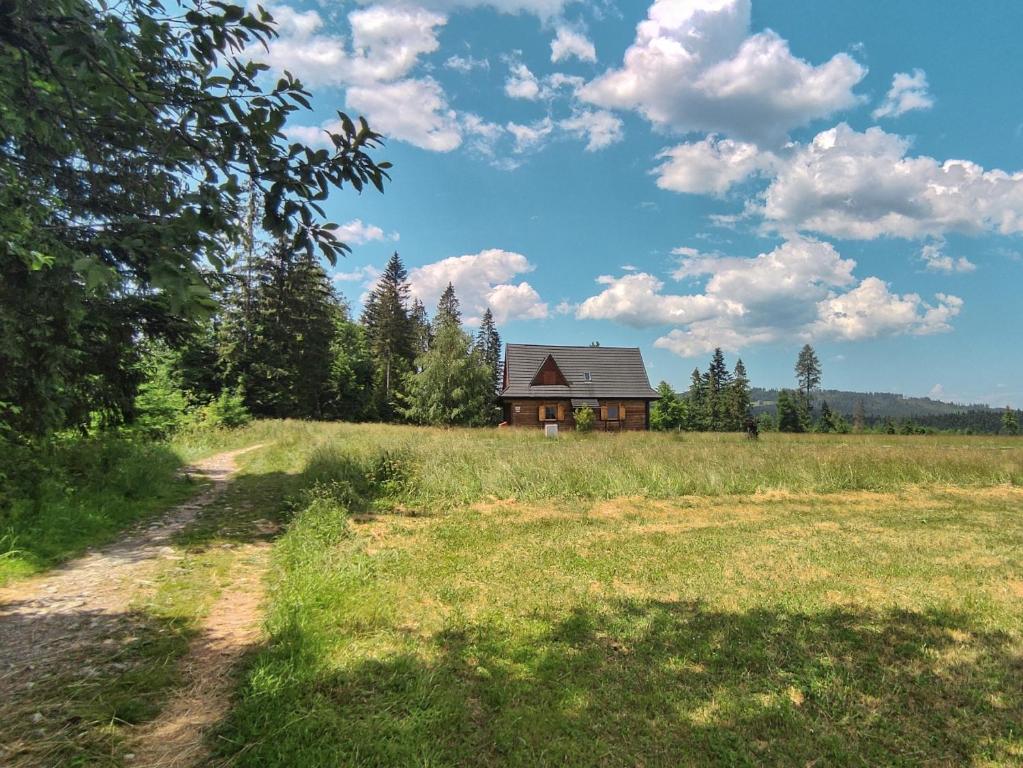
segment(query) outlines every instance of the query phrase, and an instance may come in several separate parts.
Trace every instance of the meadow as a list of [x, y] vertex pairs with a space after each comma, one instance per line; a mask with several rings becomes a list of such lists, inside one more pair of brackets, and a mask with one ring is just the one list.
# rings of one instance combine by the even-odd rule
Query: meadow
[[232, 765], [261, 765], [1014, 765], [1023, 760], [1023, 675], [1023, 445], [1011, 439], [769, 435], [756, 444], [734, 435], [590, 435], [547, 440], [534, 433], [416, 429], [389, 426], [289, 425], [303, 435], [293, 445], [308, 453], [288, 529], [274, 549], [268, 624], [270, 642], [250, 661], [234, 709], [215, 740]]
[[[234, 704], [209, 742], [215, 765], [262, 766], [1019, 765], [1023, 754], [1023, 441], [1010, 438], [858, 435], [765, 435], [756, 443], [737, 435], [681, 434], [566, 435], [555, 441], [530, 432], [299, 422], [258, 422], [240, 431], [188, 437], [164, 447], [178, 462], [226, 447], [268, 443], [242, 459], [244, 468], [224, 499], [175, 542], [183, 553], [137, 610], [175, 638], [139, 651], [131, 681], [90, 684], [86, 711], [107, 729], [88, 754], [99, 764], [125, 765], [113, 724], [156, 717], [159, 701], [176, 684], [169, 674], [216, 587], [232, 573], [231, 546], [256, 536], [249, 518], [276, 523], [267, 577], [266, 638], [239, 669]], [[138, 505], [138, 515], [154, 515], [162, 502]], [[59, 754], [82, 755], [80, 744]]]

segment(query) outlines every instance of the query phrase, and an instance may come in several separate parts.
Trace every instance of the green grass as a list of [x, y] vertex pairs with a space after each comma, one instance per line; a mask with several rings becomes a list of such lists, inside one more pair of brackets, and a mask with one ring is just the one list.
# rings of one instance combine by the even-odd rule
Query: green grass
[[305, 466], [296, 513], [274, 553], [268, 646], [250, 662], [233, 711], [214, 741], [224, 758], [241, 766], [661, 765], [1019, 765], [1023, 752], [1023, 441], [992, 438], [769, 436], [756, 445], [734, 436], [599, 435], [547, 441], [531, 433], [283, 423], [276, 429], [292, 446], [264, 460]]
[[184, 434], [172, 443], [157, 443], [118, 437], [62, 439], [31, 450], [24, 449], [0, 455], [0, 583], [37, 573], [83, 553], [88, 548], [110, 542], [132, 525], [162, 513], [199, 491], [199, 482], [178, 474], [183, 465], [207, 454], [273, 440], [274, 425], [263, 422], [241, 430], [207, 430]]

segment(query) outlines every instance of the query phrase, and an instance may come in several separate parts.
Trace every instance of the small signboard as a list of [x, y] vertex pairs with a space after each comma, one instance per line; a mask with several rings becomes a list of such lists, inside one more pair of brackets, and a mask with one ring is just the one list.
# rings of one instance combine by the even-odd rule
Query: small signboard
[[544, 427], [545, 432], [545, 436], [551, 438], [558, 438], [558, 424], [554, 423], [549, 424], [545, 424]]

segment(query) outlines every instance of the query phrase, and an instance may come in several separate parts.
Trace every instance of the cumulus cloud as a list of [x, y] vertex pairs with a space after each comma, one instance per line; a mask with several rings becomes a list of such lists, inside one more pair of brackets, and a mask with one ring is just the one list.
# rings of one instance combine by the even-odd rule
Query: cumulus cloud
[[[421, 57], [438, 49], [438, 29], [446, 24], [446, 16], [422, 7], [382, 5], [378, 4], [349, 12], [350, 39], [324, 31], [324, 19], [314, 10], [299, 12], [286, 5], [273, 6], [270, 11], [278, 21], [280, 36], [269, 43], [269, 52], [253, 50], [252, 54], [278, 71], [289, 70], [309, 86], [334, 86], [346, 88], [346, 108], [364, 114], [376, 130], [388, 136], [429, 150], [450, 151], [462, 142], [457, 120], [439, 83], [431, 77], [409, 77]], [[289, 135], [320, 145], [330, 144], [322, 132], [313, 126], [289, 126]]]
[[555, 39], [551, 43], [551, 62], [557, 62], [574, 57], [586, 62], [596, 62], [595, 46], [586, 36], [583, 32], [563, 24], [557, 26]]
[[921, 249], [920, 258], [924, 263], [927, 270], [946, 273], [965, 273], [975, 271], [977, 266], [965, 257], [955, 257], [948, 255], [944, 252], [945, 246], [944, 242], [925, 243]]
[[535, 101], [552, 99], [559, 95], [560, 89], [567, 88], [573, 92], [584, 84], [583, 78], [558, 72], [539, 78], [522, 62], [512, 58], [509, 62], [509, 73], [505, 81], [504, 88], [505, 94], [511, 98]]
[[548, 306], [527, 281], [513, 282], [516, 276], [533, 271], [534, 267], [523, 254], [497, 249], [487, 249], [478, 253], [447, 258], [434, 263], [412, 269], [409, 274], [412, 293], [429, 307], [434, 307], [448, 283], [453, 285], [460, 302], [466, 323], [476, 325], [489, 305], [498, 323], [512, 319], [541, 319], [548, 316]]
[[921, 69], [915, 69], [912, 74], [908, 73], [895, 73], [892, 84], [883, 103], [873, 111], [872, 115], [874, 119], [889, 117], [897, 117], [910, 111], [931, 109], [935, 101], [928, 91], [928, 84], [925, 72]]
[[699, 131], [723, 133], [731, 137], [763, 144], [779, 144], [791, 129], [856, 105], [862, 101], [852, 90], [864, 77], [867, 69], [843, 52], [816, 66], [792, 55], [787, 42], [770, 30], [750, 35], [750, 0], [657, 0], [649, 7], [647, 19], [637, 26], [635, 40], [625, 53], [622, 67], [609, 70], [583, 87], [579, 93], [582, 99], [606, 108], [635, 109], [655, 125], [682, 132]]
[[706, 352], [718, 346], [735, 351], [761, 343], [790, 339], [856, 340], [896, 334], [928, 334], [950, 330], [950, 320], [960, 312], [963, 302], [957, 297], [937, 293], [934, 303], [926, 303], [918, 294], [896, 294], [881, 280], [873, 276], [856, 281], [854, 260], [842, 258], [831, 244], [805, 238], [792, 238], [771, 251], [751, 258], [719, 256], [685, 248], [674, 276], [678, 280], [705, 280], [701, 291], [693, 293], [668, 293], [662, 281], [644, 272], [598, 278], [604, 290], [580, 304], [575, 313], [581, 319], [606, 319], [634, 327], [676, 326], [655, 341], [655, 345], [686, 357]]
[[431, 77], [417, 79], [405, 79], [390, 83], [378, 83], [372, 86], [354, 86], [349, 88], [346, 95], [346, 103], [350, 109], [366, 114], [373, 128], [384, 135], [430, 150], [444, 152], [457, 148], [462, 141], [457, 115], [449, 106], [441, 86]]
[[396, 231], [388, 235], [378, 226], [366, 224], [360, 219], [356, 218], [340, 226], [335, 233], [340, 240], [350, 245], [360, 245], [368, 242], [388, 239], [394, 241], [399, 240], [399, 235]]
[[661, 152], [657, 158], [663, 161], [655, 169], [657, 187], [682, 193], [723, 195], [730, 187], [745, 180], [753, 175], [771, 168], [775, 159], [773, 153], [760, 151], [755, 144], [736, 141], [711, 135], [701, 141], [681, 144]]
[[578, 138], [583, 138], [587, 140], [586, 150], [592, 152], [605, 148], [622, 140], [624, 134], [622, 121], [607, 110], [577, 110], [573, 112], [571, 117], [563, 119], [558, 122], [559, 128]]
[[509, 74], [505, 82], [504, 89], [505, 93], [511, 98], [530, 100], [536, 100], [540, 98], [541, 91], [538, 79], [524, 63], [520, 62], [511, 63]]
[[764, 193], [762, 213], [771, 225], [784, 231], [812, 231], [841, 238], [870, 239], [887, 236], [907, 238], [937, 237], [946, 232], [978, 233], [989, 230], [1007, 234], [1023, 232], [1023, 173], [1010, 174], [1000, 170], [987, 171], [973, 162], [949, 159], [942, 163], [928, 156], [907, 157], [909, 141], [875, 127], [859, 133], [844, 123], [818, 134], [809, 144], [798, 148], [778, 166], [777, 176]]

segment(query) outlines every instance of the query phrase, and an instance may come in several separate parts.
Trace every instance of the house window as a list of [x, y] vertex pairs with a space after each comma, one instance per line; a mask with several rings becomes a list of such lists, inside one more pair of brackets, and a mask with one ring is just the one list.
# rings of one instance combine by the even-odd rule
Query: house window
[[588, 372], [584, 372], [584, 381], [589, 382], [591, 382], [592, 379], [591, 372], [587, 371]]
[[620, 418], [620, 409], [618, 404], [609, 404], [607, 407], [607, 420], [612, 421], [618, 421]]
[[556, 405], [545, 405], [543, 408], [543, 420], [548, 421], [557, 421], [557, 410], [558, 410]]

